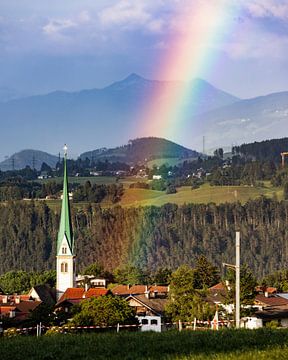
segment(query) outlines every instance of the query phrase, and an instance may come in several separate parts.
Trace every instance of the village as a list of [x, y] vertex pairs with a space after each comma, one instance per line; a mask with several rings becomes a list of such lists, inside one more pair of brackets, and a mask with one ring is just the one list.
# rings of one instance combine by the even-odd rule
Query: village
[[[81, 326], [71, 325], [73, 329], [86, 329], [114, 327], [118, 331], [122, 328], [134, 328], [135, 330], [160, 332], [173, 328], [181, 330], [186, 328], [191, 329], [207, 328], [217, 330], [221, 327], [240, 327], [250, 329], [273, 326], [278, 327], [288, 327], [288, 293], [278, 293], [276, 288], [263, 285], [252, 288], [253, 295], [250, 302], [244, 301], [241, 308], [251, 315], [240, 316], [240, 282], [237, 286], [237, 265], [222, 264], [236, 269], [236, 284], [232, 285], [227, 281], [221, 281], [205, 290], [205, 295], [201, 298], [191, 299], [191, 307], [205, 306], [209, 307], [207, 318], [202, 314], [201, 319], [195, 317], [189, 321], [182, 320], [180, 314], [177, 322], [175, 318], [167, 316], [167, 304], [175, 302], [178, 295], [178, 302], [189, 302], [189, 278], [185, 278], [185, 271], [189, 271], [184, 266], [176, 271], [184, 273], [184, 282], [188, 288], [177, 295], [176, 287], [172, 277], [171, 284], [153, 284], [149, 285], [137, 284], [123, 284], [109, 285], [108, 279], [95, 277], [91, 274], [79, 275], [75, 273], [76, 258], [69, 199], [67, 165], [66, 167], [67, 149], [65, 144], [64, 151], [64, 173], [61, 215], [57, 242], [56, 269], [57, 276], [56, 289], [46, 284], [34, 286], [27, 294], [5, 294], [0, 289], [0, 300], [1, 334], [11, 332], [10, 328], [3, 330], [3, 324], [13, 324], [15, 332], [24, 333], [34, 332], [35, 326], [27, 327], [28, 320], [43, 307], [49, 307], [50, 311], [46, 316], [54, 316], [59, 329], [66, 329], [75, 314], [75, 307], [93, 299], [106, 298], [118, 298], [127, 303], [132, 310], [134, 321], [118, 320], [112, 325], [107, 326], [104, 322], [97, 324], [86, 323], [82, 320]], [[47, 331], [50, 327], [42, 326], [40, 319], [37, 325], [37, 334]], [[240, 281], [240, 243], [236, 255], [236, 263], [238, 258], [238, 276]], [[229, 292], [235, 293], [231, 286], [236, 286], [236, 299], [230, 296], [230, 303], [228, 299]], [[113, 314], [114, 308], [108, 306], [107, 312]], [[170, 290], [174, 285], [174, 292]], [[212, 312], [216, 313], [211, 317]], [[237, 306], [239, 307], [237, 316]]]

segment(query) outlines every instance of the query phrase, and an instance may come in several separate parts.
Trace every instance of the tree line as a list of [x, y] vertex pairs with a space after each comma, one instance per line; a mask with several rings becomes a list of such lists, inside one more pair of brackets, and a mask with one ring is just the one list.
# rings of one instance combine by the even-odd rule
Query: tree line
[[[288, 237], [286, 228], [288, 217], [288, 202], [262, 198], [248, 201], [244, 206], [239, 203], [227, 203], [216, 206], [215, 204], [189, 204], [181, 206], [168, 204], [158, 207], [123, 208], [119, 206], [111, 208], [101, 208], [98, 204], [88, 205], [72, 212], [72, 217], [77, 257], [78, 272], [82, 270], [91, 263], [97, 262], [106, 270], [111, 272], [126, 263], [146, 271], [156, 271], [161, 268], [175, 269], [182, 264], [194, 266], [198, 255], [205, 255], [209, 261], [220, 268], [223, 262], [232, 263], [235, 259], [235, 230], [241, 231], [241, 256], [259, 279], [273, 271], [287, 268], [288, 248]], [[28, 203], [20, 202], [11, 202], [0, 205], [0, 274], [12, 270], [40, 271], [54, 269], [55, 265], [56, 241], [59, 223], [60, 208], [52, 211], [45, 203], [36, 204], [32, 201]]]

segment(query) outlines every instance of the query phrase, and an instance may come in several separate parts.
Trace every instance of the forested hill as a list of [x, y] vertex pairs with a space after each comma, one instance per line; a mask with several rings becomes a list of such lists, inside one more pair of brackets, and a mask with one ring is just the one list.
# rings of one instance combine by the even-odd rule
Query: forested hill
[[21, 151], [14, 154], [10, 157], [2, 162], [0, 162], [0, 170], [5, 171], [16, 169], [15, 170], [23, 169], [27, 166], [30, 166], [31, 169], [35, 168], [36, 170], [40, 170], [43, 163], [45, 163], [54, 169], [58, 160], [58, 157], [42, 151], [26, 149]]
[[267, 140], [264, 141], [245, 144], [238, 146], [233, 147], [233, 151], [235, 154], [239, 154], [247, 158], [256, 159], [260, 161], [272, 161], [276, 164], [281, 164], [281, 159], [280, 152], [288, 152], [288, 138], [286, 138]]
[[[202, 254], [221, 269], [223, 262], [233, 263], [235, 251], [235, 229], [241, 230], [241, 255], [242, 263], [247, 263], [259, 278], [287, 266], [288, 250], [287, 244], [288, 240], [287, 226], [288, 216], [288, 203], [261, 198], [242, 205], [238, 203], [215, 205], [188, 205], [180, 206], [169, 204], [160, 207], [126, 208], [116, 207], [109, 209], [101, 209], [98, 205], [89, 206], [73, 213], [73, 222], [77, 256], [77, 267], [81, 270], [86, 265], [97, 262], [110, 271], [119, 266], [129, 263], [150, 271], [163, 267], [174, 269], [184, 263], [195, 266], [195, 259]], [[60, 213], [54, 213], [43, 203], [19, 202], [0, 205], [0, 274], [13, 269], [34, 270], [38, 271], [55, 268], [55, 247]]]
[[123, 146], [110, 149], [103, 148], [84, 153], [80, 155], [80, 158], [84, 160], [87, 158], [92, 159], [95, 161], [100, 160], [107, 160], [115, 162], [118, 161], [133, 164], [150, 160], [162, 158], [183, 158], [196, 157], [200, 154], [195, 151], [184, 147], [166, 139], [154, 137], [148, 137], [144, 138], [141, 138], [130, 140], [128, 144]]

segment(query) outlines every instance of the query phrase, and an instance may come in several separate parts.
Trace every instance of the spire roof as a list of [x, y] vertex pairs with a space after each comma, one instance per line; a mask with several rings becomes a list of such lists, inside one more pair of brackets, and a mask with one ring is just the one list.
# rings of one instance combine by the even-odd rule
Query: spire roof
[[57, 244], [57, 253], [59, 253], [61, 245], [65, 236], [72, 255], [74, 252], [74, 243], [72, 227], [71, 216], [70, 206], [69, 199], [68, 182], [67, 167], [67, 147], [65, 144], [64, 149], [64, 167], [63, 190], [63, 194], [61, 210], [60, 226], [59, 228]]

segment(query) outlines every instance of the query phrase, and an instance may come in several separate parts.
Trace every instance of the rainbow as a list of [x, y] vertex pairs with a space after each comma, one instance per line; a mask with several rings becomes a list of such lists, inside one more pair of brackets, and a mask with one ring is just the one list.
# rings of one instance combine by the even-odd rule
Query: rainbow
[[[193, 104], [197, 103], [197, 98], [199, 91], [191, 85], [191, 81], [200, 75], [207, 77], [217, 62], [216, 54], [220, 52], [214, 47], [230, 33], [235, 21], [235, 10], [232, 6], [233, 1], [229, 0], [201, 1], [191, 1], [189, 8], [184, 8], [176, 17], [175, 24], [184, 24], [184, 28], [175, 35], [168, 39], [168, 45], [169, 49], [166, 56], [160, 59], [155, 69], [154, 78], [162, 79], [185, 79], [185, 82], [180, 82], [172, 88], [158, 85], [160, 86], [154, 93], [150, 94], [148, 104], [141, 110], [140, 123], [145, 136], [159, 136], [174, 140], [185, 131], [185, 121], [189, 121], [185, 116], [185, 108], [186, 110], [193, 99]], [[191, 118], [191, 106], [189, 112], [190, 115], [189, 122], [194, 121]], [[192, 108], [192, 114], [198, 110]]]

